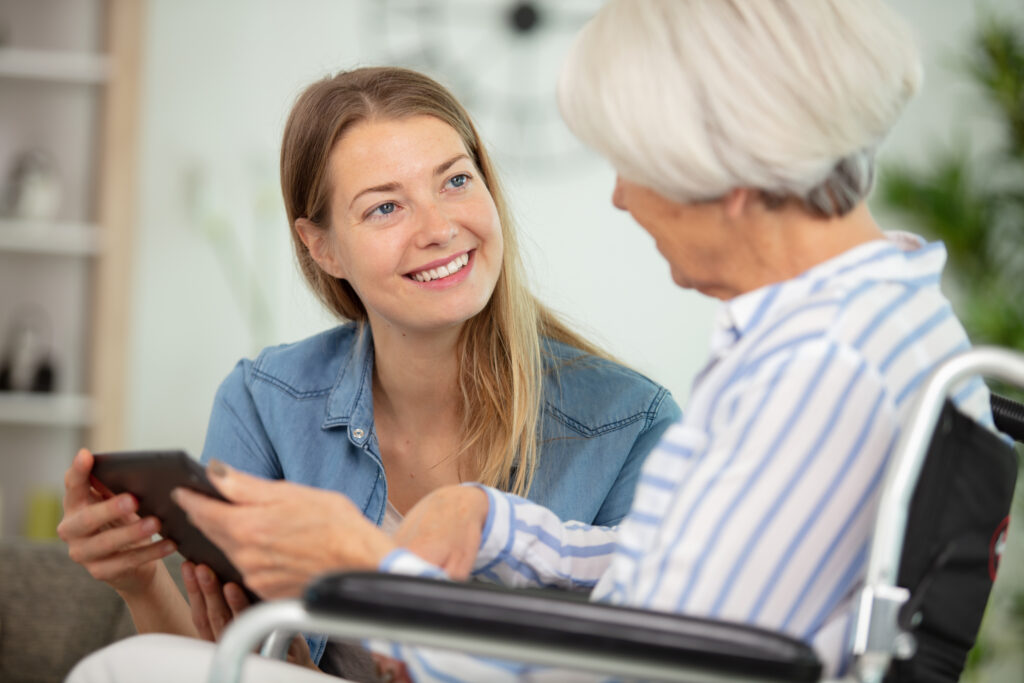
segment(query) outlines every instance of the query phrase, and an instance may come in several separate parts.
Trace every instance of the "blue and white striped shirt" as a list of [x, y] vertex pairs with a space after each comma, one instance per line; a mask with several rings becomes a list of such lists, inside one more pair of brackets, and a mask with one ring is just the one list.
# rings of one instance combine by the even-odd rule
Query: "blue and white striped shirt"
[[[593, 600], [749, 623], [787, 632], [812, 644], [833, 674], [846, 668], [841, 660], [853, 595], [863, 579], [870, 534], [884, 468], [922, 381], [939, 362], [970, 345], [939, 285], [946, 249], [905, 233], [889, 233], [886, 239], [860, 245], [789, 280], [761, 288], [724, 303], [719, 311], [708, 364], [696, 379], [682, 420], [671, 427], [645, 462], [630, 514], [617, 529], [562, 522], [548, 510], [517, 497], [488, 488], [490, 511], [474, 573], [510, 586], [556, 586], [572, 590], [590, 590]], [[567, 673], [434, 652], [402, 649], [400, 653], [416, 680], [568, 680]], [[988, 390], [980, 379], [968, 382], [953, 396], [962, 411], [991, 426]], [[435, 574], [439, 571], [403, 550], [395, 552], [381, 568], [408, 573]]]

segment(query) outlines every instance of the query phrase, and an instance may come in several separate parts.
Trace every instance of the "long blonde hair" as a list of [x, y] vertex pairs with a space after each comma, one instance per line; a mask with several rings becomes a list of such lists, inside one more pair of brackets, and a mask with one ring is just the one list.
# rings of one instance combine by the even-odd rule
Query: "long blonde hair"
[[571, 330], [527, 289], [514, 225], [490, 159], [467, 112], [444, 87], [421, 73], [393, 67], [373, 67], [344, 72], [311, 84], [296, 101], [285, 127], [281, 155], [281, 183], [296, 256], [306, 280], [325, 305], [341, 318], [367, 324], [366, 309], [351, 285], [324, 272], [310, 255], [295, 227], [301, 217], [326, 230], [331, 223], [328, 161], [335, 144], [353, 124], [372, 119], [398, 119], [427, 114], [447, 123], [458, 133], [491, 194], [501, 221], [504, 251], [502, 267], [493, 295], [482, 311], [464, 324], [459, 340], [460, 368], [458, 382], [462, 399], [463, 432], [459, 452], [461, 472], [464, 465], [479, 482], [524, 495], [528, 492], [538, 458], [538, 430], [543, 400], [544, 363], [541, 339], [546, 337], [598, 356], [607, 356]]

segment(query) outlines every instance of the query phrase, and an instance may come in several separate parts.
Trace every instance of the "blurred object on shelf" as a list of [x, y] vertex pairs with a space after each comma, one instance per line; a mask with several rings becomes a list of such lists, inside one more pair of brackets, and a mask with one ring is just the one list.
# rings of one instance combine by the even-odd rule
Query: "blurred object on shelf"
[[4, 212], [7, 216], [18, 219], [45, 221], [51, 221], [56, 219], [60, 210], [62, 201], [62, 185], [56, 162], [50, 153], [40, 149], [31, 149], [23, 152], [16, 157], [9, 173], [5, 190], [5, 201]]
[[62, 516], [62, 507], [61, 494], [54, 489], [44, 488], [37, 488], [30, 492], [25, 513], [23, 533], [26, 538], [38, 540], [53, 539], [57, 537], [56, 530]]
[[0, 391], [41, 392], [48, 393], [55, 391], [56, 379], [56, 371], [52, 355], [52, 326], [46, 313], [39, 307], [31, 307], [22, 310], [14, 319], [9, 328], [3, 356], [0, 360]]

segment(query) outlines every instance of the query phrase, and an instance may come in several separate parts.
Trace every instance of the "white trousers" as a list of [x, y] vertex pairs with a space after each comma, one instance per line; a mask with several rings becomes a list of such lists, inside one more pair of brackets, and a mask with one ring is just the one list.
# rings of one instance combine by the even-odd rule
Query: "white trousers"
[[[163, 634], [146, 634], [122, 640], [92, 654], [79, 662], [64, 683], [194, 683], [201, 683], [207, 679], [215, 644], [197, 639]], [[345, 683], [342, 679], [284, 662], [252, 655], [247, 658], [242, 680], [246, 683]]]

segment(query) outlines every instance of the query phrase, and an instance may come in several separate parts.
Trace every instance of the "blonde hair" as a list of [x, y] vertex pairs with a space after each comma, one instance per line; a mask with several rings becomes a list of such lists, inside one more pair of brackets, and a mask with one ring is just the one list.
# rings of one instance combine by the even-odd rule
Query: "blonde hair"
[[516, 231], [491, 161], [467, 112], [443, 86], [418, 72], [392, 67], [373, 67], [344, 72], [311, 84], [298, 98], [286, 123], [281, 152], [281, 184], [295, 251], [303, 276], [325, 305], [341, 318], [367, 324], [366, 308], [348, 282], [330, 276], [313, 260], [297, 232], [296, 221], [302, 217], [327, 230], [331, 223], [328, 161], [334, 146], [351, 126], [365, 120], [396, 119], [429, 114], [451, 126], [459, 135], [492, 196], [502, 225], [504, 255], [495, 290], [483, 310], [464, 325], [459, 341], [460, 370], [458, 380], [462, 398], [463, 432], [458, 458], [477, 481], [522, 495], [528, 492], [538, 458], [538, 430], [543, 401], [544, 362], [541, 339], [547, 337], [600, 357], [605, 355], [571, 330], [526, 289]]
[[580, 33], [562, 70], [559, 86], [559, 106], [572, 132], [611, 161], [620, 175], [681, 203], [716, 199], [739, 187], [758, 189], [771, 198], [798, 198], [810, 211], [827, 216], [844, 214], [868, 195], [873, 180], [875, 151], [921, 82], [921, 66], [908, 26], [880, 0], [610, 0]]

